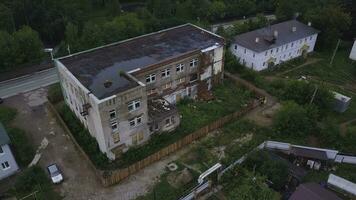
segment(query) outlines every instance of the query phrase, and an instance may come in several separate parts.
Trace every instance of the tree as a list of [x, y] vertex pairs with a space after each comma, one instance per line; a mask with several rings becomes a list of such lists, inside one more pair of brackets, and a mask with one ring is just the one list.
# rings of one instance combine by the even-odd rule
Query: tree
[[321, 40], [321, 46], [327, 47], [334, 46], [337, 40], [341, 37], [343, 33], [349, 29], [352, 21], [350, 14], [345, 12], [344, 8], [338, 3], [331, 3], [321, 8], [310, 9], [304, 17], [306, 21], [310, 21], [314, 24], [312, 25], [320, 30], [321, 30], [320, 36]]
[[71, 53], [79, 51], [81, 49], [80, 46], [80, 37], [78, 31], [78, 26], [77, 26], [72, 23], [68, 23], [66, 26], [65, 35], [65, 40], [66, 46], [69, 46], [71, 51]]
[[[243, 171], [244, 176], [242, 179], [236, 187], [231, 188], [231, 190], [229, 190], [227, 195], [229, 200], [230, 199], [249, 200], [276, 200], [280, 199], [280, 195], [276, 192], [267, 187], [266, 181], [266, 177], [260, 176], [247, 171]], [[237, 178], [236, 176], [235, 179]]]
[[0, 61], [1, 61], [0, 65], [2, 66], [0, 69], [0, 71], [5, 71], [9, 69], [14, 65], [14, 61], [16, 57], [15, 52], [16, 48], [15, 43], [13, 36], [8, 33], [4, 31], [0, 31]]
[[275, 189], [279, 190], [283, 188], [287, 182], [287, 180], [289, 173], [288, 167], [286, 163], [280, 160], [274, 159], [265, 151], [257, 151], [250, 154], [247, 159], [244, 163], [245, 168], [246, 168], [250, 170], [256, 169], [254, 170], [259, 173], [267, 176], [268, 180], [272, 182], [272, 187]]
[[223, 18], [225, 15], [225, 11], [226, 7], [223, 1], [219, 1], [215, 0], [210, 5], [207, 12], [208, 13], [207, 16], [209, 19], [213, 21], [219, 19]]
[[16, 64], [21, 64], [33, 61], [39, 61], [44, 57], [43, 46], [42, 42], [39, 37], [38, 33], [27, 26], [24, 26], [18, 31], [14, 34], [14, 38], [16, 45], [15, 44], [16, 50], [15, 49], [16, 60]]
[[102, 30], [100, 26], [91, 22], [89, 22], [85, 24], [81, 38], [81, 48], [84, 49], [88, 49], [100, 46], [104, 44], [103, 37], [104, 39], [103, 35]]
[[10, 33], [16, 31], [15, 25], [14, 22], [13, 15], [12, 11], [8, 7], [1, 3], [0, 4], [0, 30], [2, 30], [10, 32]]
[[156, 17], [161, 18], [171, 17], [174, 12], [175, 6], [175, 5], [174, 1], [170, 0], [148, 0], [147, 6], [148, 8]]
[[110, 0], [110, 4], [108, 4], [108, 8], [112, 16], [116, 16], [120, 14], [121, 12], [121, 6], [119, 0]]
[[277, 112], [273, 121], [273, 126], [276, 131], [281, 134], [292, 136], [304, 136], [311, 133], [315, 130], [316, 126], [315, 111], [315, 107], [301, 106], [292, 101], [288, 101], [290, 102], [285, 102], [281, 109]]
[[299, 2], [295, 0], [276, 0], [276, 15], [278, 20], [281, 21], [289, 20], [293, 18], [298, 10], [297, 11], [298, 7], [297, 6]]

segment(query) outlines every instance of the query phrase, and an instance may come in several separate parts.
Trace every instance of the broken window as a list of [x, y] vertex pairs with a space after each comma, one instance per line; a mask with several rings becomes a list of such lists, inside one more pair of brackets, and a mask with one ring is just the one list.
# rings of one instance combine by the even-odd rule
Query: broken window
[[193, 82], [197, 80], [198, 79], [198, 75], [196, 72], [195, 74], [191, 74], [190, 78], [190, 82]]
[[117, 131], [118, 129], [118, 123], [116, 122], [111, 122], [111, 128], [113, 132]]
[[112, 119], [116, 119], [116, 110], [114, 109], [115, 110], [111, 110], [110, 109], [109, 114], [111, 121]]

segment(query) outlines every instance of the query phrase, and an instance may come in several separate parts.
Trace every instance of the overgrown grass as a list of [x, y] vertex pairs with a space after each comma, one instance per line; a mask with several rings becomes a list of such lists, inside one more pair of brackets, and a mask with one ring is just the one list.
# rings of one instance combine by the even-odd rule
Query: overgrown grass
[[136, 148], [131, 148], [129, 151], [122, 155], [121, 164], [133, 163], [142, 159], [152, 154], [162, 148], [180, 139], [198, 129], [226, 115], [239, 110], [251, 100], [252, 94], [248, 91], [237, 86], [233, 83], [229, 81], [225, 81], [224, 84], [217, 86], [214, 91], [215, 100], [208, 102], [195, 102], [189, 101], [178, 104], [178, 109], [182, 117], [180, 126], [173, 132], [166, 134], [155, 134], [146, 145]]
[[189, 100], [185, 100], [178, 104], [178, 109], [182, 117], [180, 126], [174, 131], [169, 133], [155, 134], [153, 135], [147, 144], [135, 148], [131, 148], [118, 159], [113, 162], [108, 162], [108, 160], [103, 158], [103, 154], [101, 154], [96, 143], [95, 139], [91, 137], [88, 131], [84, 129], [80, 122], [70, 110], [69, 108], [62, 103], [56, 106], [58, 110], [78, 142], [97, 167], [101, 169], [115, 169], [119, 167], [125, 167], [145, 158], [150, 155], [182, 138], [187, 135], [221, 117], [239, 110], [249, 102], [253, 96], [249, 91], [239, 87], [232, 82], [226, 80], [223, 84], [216, 86], [213, 91], [216, 98], [215, 100], [208, 102], [194, 102]]
[[35, 151], [28, 138], [26, 135], [25, 131], [16, 127], [12, 122], [15, 118], [17, 114], [17, 110], [13, 108], [2, 106], [0, 108], [0, 121], [4, 126], [9, 136], [10, 137], [12, 150], [15, 155], [16, 160], [18, 164], [22, 167], [26, 167], [32, 160], [35, 154]]
[[192, 181], [191, 181], [187, 184], [180, 187], [176, 188], [169, 184], [168, 180], [167, 182], [167, 176], [171, 173], [175, 173], [173, 172], [167, 172], [161, 176], [159, 181], [153, 188], [150, 192], [143, 196], [138, 197], [136, 200], [152, 200], [154, 199], [175, 200], [182, 196], [184, 193], [195, 186], [196, 186], [196, 182], [198, 175], [192, 171], [190, 171], [192, 174]]

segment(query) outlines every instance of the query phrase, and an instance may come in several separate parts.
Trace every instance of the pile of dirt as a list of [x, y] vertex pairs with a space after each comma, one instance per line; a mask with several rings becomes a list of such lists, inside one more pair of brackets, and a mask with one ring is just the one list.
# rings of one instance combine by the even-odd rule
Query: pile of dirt
[[175, 188], [179, 188], [184, 185], [192, 181], [193, 177], [190, 171], [186, 168], [180, 171], [176, 172], [174, 172], [170, 173], [167, 177], [167, 181], [171, 186]]

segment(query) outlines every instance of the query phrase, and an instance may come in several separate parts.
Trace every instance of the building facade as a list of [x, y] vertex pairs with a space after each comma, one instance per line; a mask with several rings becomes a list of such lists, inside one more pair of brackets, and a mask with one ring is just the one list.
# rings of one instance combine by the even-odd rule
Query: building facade
[[311, 27], [311, 22], [307, 25], [304, 24], [295, 20], [288, 21], [273, 25], [236, 36], [230, 48], [231, 53], [236, 56], [240, 63], [254, 70], [259, 71], [269, 68], [295, 58], [302, 56], [306, 56], [308, 53], [313, 52], [319, 31]]
[[175, 104], [183, 98], [202, 99], [210, 98], [212, 85], [220, 83], [223, 77], [223, 62], [224, 40], [219, 36], [191, 24], [187, 24], [119, 42], [63, 57], [54, 61], [59, 73], [60, 82], [66, 103], [98, 142], [101, 151], [111, 159], [117, 158], [121, 153], [126, 151], [132, 146], [139, 145], [148, 141], [152, 134], [172, 131], [180, 124], [180, 116]]
[[356, 39], [355, 39], [352, 49], [350, 53], [349, 59], [350, 58], [352, 60], [356, 61]]
[[5, 129], [1, 123], [0, 124], [0, 180], [1, 180], [12, 175], [18, 171], [19, 169], [18, 165], [11, 151], [11, 149], [9, 145], [10, 143], [10, 138], [9, 138]]

